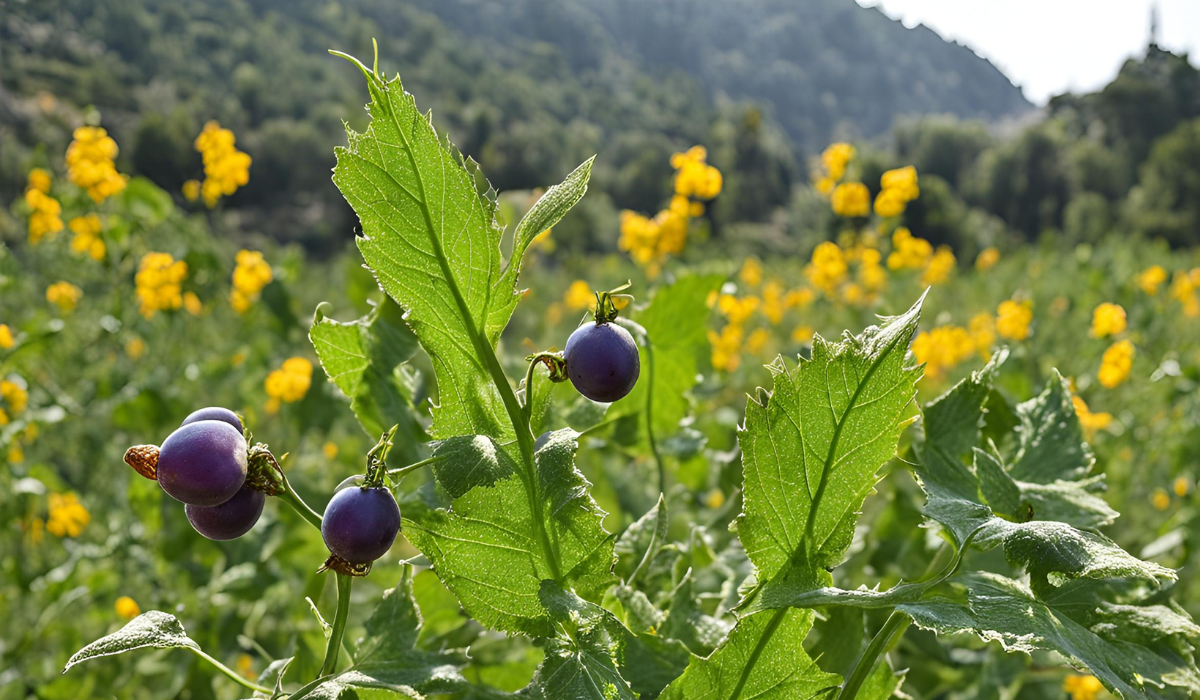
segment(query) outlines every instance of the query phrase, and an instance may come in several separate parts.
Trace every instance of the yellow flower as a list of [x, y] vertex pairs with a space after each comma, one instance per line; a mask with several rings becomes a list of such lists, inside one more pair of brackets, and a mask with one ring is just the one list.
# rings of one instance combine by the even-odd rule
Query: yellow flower
[[188, 268], [185, 261], [176, 261], [170, 254], [165, 253], [149, 252], [142, 257], [135, 279], [136, 291], [140, 306], [140, 313], [146, 318], [152, 318], [158, 311], [179, 309], [183, 303], [181, 284], [186, 276]]
[[1171, 502], [1170, 497], [1166, 490], [1162, 488], [1156, 488], [1153, 493], [1151, 501], [1153, 505], [1156, 509], [1161, 511], [1165, 510], [1169, 507]]
[[947, 371], [975, 353], [976, 348], [971, 335], [967, 330], [958, 326], [948, 325], [935, 328], [931, 331], [919, 333], [913, 341], [911, 349], [917, 362], [925, 365], [925, 375], [931, 380], [936, 380], [942, 377]]
[[722, 175], [718, 169], [706, 163], [707, 151], [703, 146], [694, 146], [686, 152], [672, 154], [671, 165], [677, 171], [675, 181], [675, 193], [685, 198], [694, 198], [706, 200], [714, 198], [720, 193], [723, 183]]
[[751, 295], [739, 298], [729, 294], [722, 294], [718, 299], [717, 305], [718, 309], [728, 320], [730, 324], [739, 326], [745, 323], [759, 307], [761, 300], [756, 296]]
[[1190, 482], [1186, 477], [1180, 476], [1175, 479], [1173, 483], [1173, 492], [1179, 497], [1184, 497], [1190, 492]]
[[764, 349], [770, 339], [770, 334], [765, 328], [760, 328], [755, 330], [747, 337], [745, 345], [748, 352], [757, 355]]
[[0, 349], [11, 349], [15, 344], [14, 335], [10, 327], [6, 324], [0, 324]]
[[955, 256], [948, 246], [940, 246], [929, 261], [922, 275], [920, 283], [924, 286], [931, 286], [944, 282], [955, 268], [956, 264]]
[[788, 308], [806, 308], [815, 300], [816, 296], [812, 289], [806, 288], [799, 289], [787, 292], [784, 298], [784, 305]]
[[11, 380], [0, 380], [0, 397], [8, 407], [9, 413], [14, 414], [21, 413], [27, 407], [28, 401], [28, 393], [23, 385]]
[[30, 217], [28, 227], [28, 238], [30, 245], [36, 246], [43, 237], [52, 237], [64, 228], [61, 216], [61, 205], [59, 201], [39, 190], [31, 187], [25, 191], [25, 201], [32, 211]]
[[247, 654], [243, 653], [238, 656], [236, 664], [238, 673], [244, 678], [251, 680], [257, 679], [258, 675], [255, 671], [252, 657]]
[[1132, 363], [1135, 356], [1135, 348], [1130, 340], [1120, 340], [1110, 346], [1103, 354], [1100, 369], [1098, 373], [1098, 379], [1102, 386], [1111, 389], [1122, 383], [1129, 375], [1132, 368]]
[[82, 290], [78, 287], [65, 281], [59, 281], [49, 286], [46, 291], [46, 297], [47, 301], [57, 306], [64, 312], [69, 312], [75, 309], [82, 294]]
[[985, 311], [972, 317], [968, 324], [967, 330], [971, 337], [971, 341], [979, 355], [985, 360], [990, 358], [996, 335], [995, 322], [991, 315]]
[[103, 226], [98, 216], [94, 213], [72, 219], [68, 225], [74, 235], [71, 245], [72, 252], [86, 254], [98, 261], [103, 260], [106, 254], [106, 246], [100, 235]]
[[1160, 287], [1168, 279], [1168, 273], [1161, 265], [1153, 265], [1137, 275], [1135, 280], [1137, 285], [1147, 294], [1151, 296], [1157, 295]]
[[1033, 318], [1032, 305], [1029, 301], [1006, 300], [1000, 304], [997, 310], [996, 331], [1002, 338], [1019, 341], [1027, 339], [1030, 334], [1030, 326]]
[[131, 359], [136, 361], [144, 355], [146, 348], [145, 342], [141, 338], [133, 337], [125, 345], [125, 351], [127, 356]]
[[125, 189], [127, 178], [116, 170], [114, 161], [118, 153], [118, 146], [102, 127], [84, 126], [76, 129], [73, 135], [74, 139], [67, 149], [66, 158], [69, 179], [78, 186], [85, 189], [93, 200], [99, 203]]
[[830, 144], [821, 155], [821, 160], [828, 177], [833, 181], [839, 180], [844, 176], [847, 165], [857, 152], [853, 145], [842, 142]]
[[836, 185], [836, 181], [833, 178], [826, 176], [822, 176], [817, 179], [815, 183], [815, 189], [821, 194], [828, 197]]
[[752, 257], [745, 260], [739, 274], [739, 278], [741, 282], [750, 287], [756, 287], [761, 284], [763, 275], [763, 269], [761, 263], [755, 258]]
[[926, 240], [913, 236], [907, 227], [899, 227], [894, 232], [892, 238], [893, 248], [887, 259], [887, 267], [892, 270], [915, 269], [923, 269], [928, 266], [934, 256], [932, 245]]
[[1072, 402], [1078, 419], [1086, 434], [1090, 437], [1095, 431], [1107, 428], [1113, 422], [1113, 416], [1107, 412], [1101, 412], [1093, 413], [1083, 399], [1076, 395], [1072, 397]]
[[733, 372], [740, 364], [740, 352], [744, 336], [743, 328], [738, 324], [729, 323], [718, 333], [710, 330], [708, 335], [712, 348], [712, 364], [715, 369]]
[[183, 183], [181, 190], [183, 195], [187, 201], [192, 202], [196, 201], [200, 195], [201, 185], [199, 181], [195, 179], [190, 179]]
[[839, 184], [834, 190], [831, 198], [832, 208], [835, 214], [845, 217], [860, 217], [867, 216], [870, 210], [870, 193], [866, 186], [861, 183], [853, 182]]
[[32, 168], [28, 174], [27, 189], [31, 189], [39, 191], [44, 194], [48, 194], [51, 186], [51, 176], [49, 172], [41, 168]]
[[233, 288], [230, 297], [231, 305], [240, 313], [244, 313], [259, 297], [263, 288], [273, 280], [273, 273], [271, 267], [265, 260], [262, 253], [257, 251], [241, 250], [236, 254], [236, 263], [232, 279]]
[[912, 165], [887, 171], [881, 176], [881, 186], [884, 191], [890, 190], [895, 192], [894, 196], [904, 203], [917, 199], [919, 195], [918, 173]]
[[725, 503], [726, 498], [723, 492], [718, 488], [714, 488], [707, 493], [704, 500], [706, 506], [712, 509], [720, 508]]
[[193, 292], [189, 291], [184, 293], [183, 298], [183, 307], [188, 313], [194, 316], [199, 316], [203, 309], [202, 303], [198, 296]]
[[336, 458], [339, 453], [339, 449], [337, 444], [331, 441], [326, 441], [322, 447], [323, 454], [327, 459], [332, 460]]
[[897, 216], [903, 213], [906, 207], [907, 201], [903, 198], [903, 194], [898, 189], [883, 189], [876, 197], [874, 203], [874, 210], [877, 215], [884, 218], [888, 218]]
[[1064, 678], [1063, 690], [1069, 694], [1073, 700], [1095, 700], [1098, 694], [1104, 690], [1103, 684], [1093, 676], [1071, 675]]
[[793, 332], [791, 337], [793, 341], [806, 343], [811, 342], [815, 335], [815, 330], [810, 326], [803, 325], [797, 327]]
[[251, 157], [235, 147], [236, 138], [230, 130], [222, 128], [216, 121], [209, 121], [194, 142], [195, 149], [201, 153], [205, 172], [205, 179], [199, 189], [199, 194], [204, 200], [207, 207], [214, 207], [221, 196], [229, 196], [235, 193], [238, 188], [247, 184], [249, 178], [248, 171], [252, 161]]
[[811, 285], [831, 296], [835, 294], [838, 286], [844, 281], [848, 273], [848, 265], [842, 249], [835, 243], [828, 241], [821, 243], [814, 249], [810, 263], [805, 267], [805, 273]]
[[138, 616], [141, 612], [140, 608], [133, 598], [126, 596], [121, 596], [115, 602], [114, 607], [117, 614], [122, 618], [127, 619], [131, 619]]
[[1094, 309], [1091, 333], [1092, 337], [1101, 338], [1118, 334], [1124, 331], [1127, 325], [1126, 312], [1120, 305], [1106, 302], [1099, 305]]
[[303, 399], [310, 387], [313, 370], [312, 364], [307, 359], [300, 357], [293, 357], [283, 362], [280, 369], [272, 371], [265, 380], [265, 391], [272, 400], [293, 403]]
[[782, 285], [772, 280], [762, 287], [762, 307], [763, 315], [774, 325], [779, 325], [787, 308], [786, 298]]
[[999, 262], [1000, 258], [1000, 253], [998, 249], [994, 247], [988, 247], [979, 253], [975, 262], [976, 269], [980, 271], [985, 271], [989, 270]]
[[585, 280], [575, 280], [568, 288], [564, 295], [563, 303], [568, 310], [575, 311], [580, 311], [593, 308], [595, 303], [595, 295]]
[[90, 514], [73, 493], [51, 494], [49, 498], [49, 516], [46, 526], [47, 531], [58, 537], [78, 537], [90, 521]]

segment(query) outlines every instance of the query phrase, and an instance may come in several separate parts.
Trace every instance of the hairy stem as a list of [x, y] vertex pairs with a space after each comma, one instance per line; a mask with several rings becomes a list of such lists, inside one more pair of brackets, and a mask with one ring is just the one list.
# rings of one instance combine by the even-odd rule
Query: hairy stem
[[337, 668], [337, 661], [343, 638], [348, 615], [353, 577], [339, 573], [336, 575], [337, 591], [337, 606], [334, 619], [331, 628], [331, 633], [326, 646], [326, 652], [321, 671], [322, 676], [334, 673]]
[[907, 628], [911, 620], [908, 615], [898, 610], [894, 610], [859, 658], [851, 674], [833, 700], [854, 700], [863, 684], [873, 669], [880, 655], [884, 653], [891, 645], [894, 639], [898, 638]]
[[213, 657], [198, 648], [188, 647], [192, 652], [212, 665], [224, 675], [246, 688], [270, 695], [274, 690], [257, 684], [245, 678], [232, 669], [229, 668]]
[[317, 513], [297, 494], [284, 475], [280, 472], [282, 479], [284, 490], [277, 495], [278, 498], [293, 508], [298, 514], [315, 527], [320, 529], [322, 521], [322, 516]]

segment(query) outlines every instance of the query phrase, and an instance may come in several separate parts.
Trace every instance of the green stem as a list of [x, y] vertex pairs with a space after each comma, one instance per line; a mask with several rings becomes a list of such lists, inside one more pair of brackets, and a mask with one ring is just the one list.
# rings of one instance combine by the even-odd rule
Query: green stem
[[443, 461], [447, 458], [445, 455], [435, 455], [406, 466], [387, 471], [388, 476], [394, 478], [399, 478], [411, 472], [432, 464]]
[[911, 620], [906, 614], [898, 610], [894, 610], [859, 658], [851, 674], [833, 700], [855, 700], [860, 689], [874, 667], [880, 655], [890, 647], [893, 640], [902, 634], [907, 628]]
[[284, 490], [277, 495], [278, 498], [293, 508], [298, 514], [315, 527], [320, 529], [322, 521], [322, 516], [316, 513], [293, 489], [284, 475], [280, 472], [282, 479]]
[[646, 349], [648, 369], [647, 378], [648, 383], [646, 395], [647, 396], [645, 412], [647, 436], [650, 449], [656, 464], [658, 487], [660, 494], [664, 494], [666, 477], [664, 463], [658, 448], [653, 423], [653, 406], [655, 379], [655, 366], [653, 349], [648, 334], [642, 333], [642, 338]]
[[194, 653], [211, 664], [224, 675], [246, 688], [269, 695], [273, 693], [273, 690], [257, 684], [243, 677], [234, 670], [229, 668], [213, 657], [198, 648], [192, 647], [187, 647]]
[[336, 672], [338, 657], [346, 625], [350, 602], [350, 595], [353, 578], [345, 574], [337, 573], [336, 577], [337, 587], [337, 606], [334, 619], [331, 628], [331, 634], [327, 641], [326, 652], [321, 672], [322, 677]]

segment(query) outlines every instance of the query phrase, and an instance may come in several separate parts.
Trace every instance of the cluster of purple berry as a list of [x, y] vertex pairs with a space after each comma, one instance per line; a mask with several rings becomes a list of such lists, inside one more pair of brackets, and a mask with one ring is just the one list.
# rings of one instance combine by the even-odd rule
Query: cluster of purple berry
[[211, 407], [192, 412], [159, 448], [157, 467], [157, 481], [167, 494], [185, 504], [185, 513], [193, 528], [202, 535], [213, 540], [231, 540], [246, 534], [260, 518], [264, 506], [265, 494], [246, 485], [248, 469], [248, 449], [241, 421], [234, 412], [224, 408]]

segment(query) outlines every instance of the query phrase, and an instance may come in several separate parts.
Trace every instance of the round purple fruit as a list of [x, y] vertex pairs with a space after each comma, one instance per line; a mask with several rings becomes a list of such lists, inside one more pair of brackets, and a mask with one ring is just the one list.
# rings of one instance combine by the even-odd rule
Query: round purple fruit
[[348, 487], [334, 494], [325, 511], [321, 528], [324, 541], [331, 553], [352, 564], [367, 564], [383, 556], [391, 547], [399, 531], [401, 523], [400, 510], [391, 492], [386, 488]]
[[225, 502], [215, 506], [208, 507], [186, 504], [185, 510], [188, 520], [196, 531], [210, 540], [224, 541], [235, 539], [245, 534], [255, 525], [262, 513], [265, 501], [265, 494], [244, 485], [234, 496]]
[[203, 420], [182, 426], [171, 434], [160, 448], [157, 467], [158, 482], [167, 494], [186, 504], [210, 507], [229, 501], [242, 487], [247, 475], [247, 446], [243, 435], [229, 423], [216, 420]]
[[637, 347], [630, 333], [622, 327], [612, 323], [595, 323], [589, 322], [575, 330], [567, 341], [564, 352], [568, 376], [575, 388], [584, 396], [596, 402], [610, 403], [627, 396], [636, 383], [640, 370], [640, 361]]
[[206, 407], [193, 412], [185, 418], [181, 425], [186, 425], [197, 422], [207, 420], [216, 420], [225, 422], [231, 425], [240, 433], [244, 433], [244, 428], [237, 414], [232, 410], [220, 407]]

